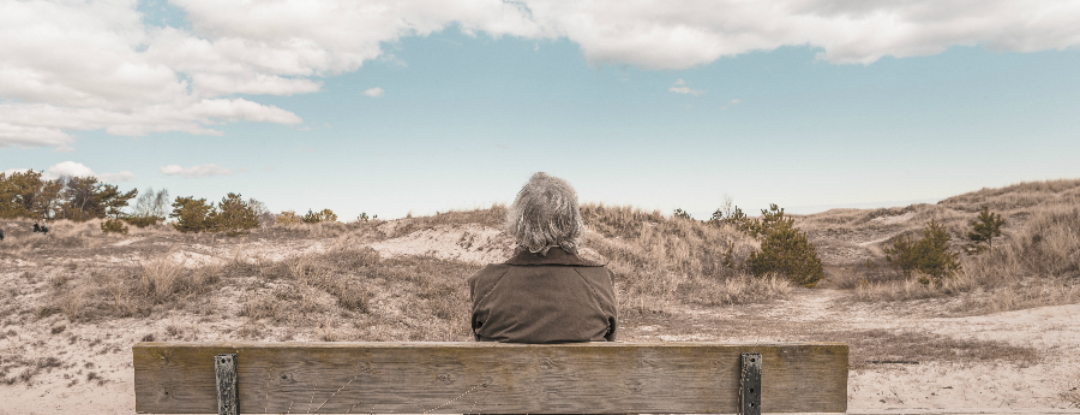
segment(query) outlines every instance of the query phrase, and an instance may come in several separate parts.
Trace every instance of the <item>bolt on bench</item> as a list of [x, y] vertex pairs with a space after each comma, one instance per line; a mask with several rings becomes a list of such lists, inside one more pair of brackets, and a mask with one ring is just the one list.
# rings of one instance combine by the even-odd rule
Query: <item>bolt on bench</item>
[[483, 343], [140, 343], [132, 347], [137, 413], [207, 414], [265, 413], [376, 414], [581, 413], [610, 414], [641, 413], [758, 413], [847, 412], [848, 346], [841, 343], [734, 344], [697, 343], [585, 343], [542, 345]]

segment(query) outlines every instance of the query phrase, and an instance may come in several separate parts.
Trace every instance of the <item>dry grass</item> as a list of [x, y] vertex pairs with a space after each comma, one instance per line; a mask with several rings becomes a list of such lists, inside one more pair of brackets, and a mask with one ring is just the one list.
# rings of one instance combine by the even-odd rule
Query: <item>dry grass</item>
[[44, 302], [33, 311], [39, 319], [60, 313], [72, 322], [89, 322], [107, 318], [128, 317], [145, 317], [165, 311], [188, 308], [197, 309], [205, 305], [206, 301], [201, 296], [217, 287], [221, 280], [221, 268], [211, 266], [190, 269], [161, 257], [140, 267], [124, 266], [105, 268], [92, 268], [79, 272], [73, 270], [55, 276], [49, 280], [49, 292]]
[[318, 340], [327, 341], [356, 340], [372, 341], [385, 340], [448, 340], [465, 341], [472, 337], [468, 322], [469, 300], [465, 279], [480, 268], [474, 265], [422, 256], [409, 256], [383, 260], [370, 248], [358, 249], [338, 249], [323, 253], [295, 257], [280, 262], [264, 264], [243, 277], [254, 277], [245, 288], [240, 315], [247, 318], [239, 333], [242, 337], [261, 338], [275, 332], [281, 340], [292, 338], [300, 328], [315, 326], [319, 328]]
[[695, 278], [679, 286], [678, 290], [683, 300], [690, 303], [708, 306], [720, 306], [738, 304], [761, 303], [790, 297], [794, 286], [786, 277], [771, 275], [762, 278], [741, 274], [720, 278]]
[[[319, 327], [319, 338], [342, 340], [466, 340], [471, 337], [467, 324], [469, 299], [464, 280], [480, 266], [419, 255], [384, 259], [362, 245], [437, 227], [465, 225], [501, 226], [507, 208], [498, 204], [488, 209], [448, 212], [394, 221], [282, 225], [252, 230], [250, 235], [233, 238], [210, 234], [180, 234], [167, 225], [133, 228], [127, 239], [147, 239], [137, 248], [115, 244], [125, 238], [101, 233], [96, 221], [78, 223], [56, 220], [47, 239], [29, 232], [32, 221], [0, 221], [9, 238], [0, 245], [0, 259], [36, 261], [40, 267], [19, 277], [27, 284], [0, 290], [0, 318], [30, 314], [42, 317], [58, 314], [79, 323], [109, 318], [159, 316], [179, 312], [228, 318], [219, 304], [240, 303], [228, 309], [246, 319], [238, 334], [250, 338], [292, 338], [308, 327]], [[841, 252], [856, 241], [881, 240], [867, 246], [860, 261], [828, 263], [828, 284], [853, 291], [850, 300], [862, 302], [904, 301], [957, 296], [955, 314], [974, 314], [1080, 301], [1080, 180], [1022, 184], [1005, 189], [986, 189], [931, 205], [872, 210], [838, 210], [797, 218], [797, 225], [823, 244], [819, 250]], [[759, 243], [735, 230], [631, 208], [588, 204], [581, 209], [589, 230], [584, 245], [604, 257], [616, 275], [615, 284], [624, 320], [669, 311], [688, 304], [709, 307], [768, 302], [791, 297], [793, 288], [783, 277], [753, 278], [740, 266]], [[898, 235], [918, 232], [930, 218], [945, 223], [955, 239], [960, 239], [979, 205], [986, 203], [999, 207], [1010, 222], [990, 253], [962, 258], [963, 272], [940, 287], [925, 287], [886, 266], [879, 248]], [[230, 261], [188, 268], [170, 259], [170, 252], [161, 246], [240, 247], [263, 240], [287, 242], [299, 239], [325, 241], [326, 251], [274, 260], [237, 256]], [[81, 260], [98, 255], [139, 257], [138, 262], [97, 262]], [[167, 337], [190, 336], [191, 332], [177, 325]], [[45, 292], [31, 307], [21, 300], [39, 291]], [[54, 258], [72, 258], [56, 264]]]
[[1032, 182], [1024, 182], [1000, 188], [987, 188], [942, 200], [939, 204], [945, 206], [969, 212], [976, 212], [984, 205], [995, 211], [1011, 211], [1043, 205], [1052, 200], [1057, 204], [1080, 205], [1080, 179], [1062, 179]]
[[507, 209], [503, 204], [495, 204], [487, 209], [479, 209], [464, 211], [453, 210], [445, 212], [437, 212], [435, 216], [419, 217], [412, 217], [395, 221], [394, 226], [387, 231], [386, 237], [390, 238], [402, 236], [418, 231], [435, 229], [440, 226], [466, 225], [473, 224], [500, 229], [504, 225]]
[[55, 369], [64, 369], [75, 366], [73, 364], [65, 364], [56, 357], [46, 357], [33, 359], [11, 354], [0, 355], [0, 385], [12, 385], [19, 383], [31, 384], [34, 378], [44, 372], [47, 373], [51, 372]]
[[[1043, 182], [1023, 183], [999, 189], [985, 189], [947, 199], [935, 205], [920, 204], [901, 208], [879, 209], [870, 211], [846, 209], [799, 217], [797, 225], [808, 233], [826, 260], [828, 276], [825, 286], [854, 290], [851, 300], [865, 302], [902, 301], [940, 297], [962, 297], [962, 309], [953, 310], [964, 314], [1003, 311], [1040, 306], [1075, 303], [1080, 300], [1080, 180], [1056, 180]], [[962, 272], [939, 287], [924, 287], [889, 267], [881, 249], [901, 235], [917, 236], [928, 221], [935, 220], [944, 225], [952, 237], [952, 249], [960, 250], [970, 229], [969, 223], [983, 205], [1007, 218], [1002, 237], [996, 238], [992, 251], [978, 255], [961, 255]]]
[[1042, 360], [1036, 349], [1028, 347], [1020, 347], [997, 341], [966, 339], [960, 339], [923, 332], [902, 331], [898, 332], [876, 329], [875, 330], [834, 332], [823, 335], [831, 341], [840, 341], [849, 345], [849, 366], [854, 370], [866, 369], [871, 366], [886, 364], [881, 362], [947, 362], [964, 364], [981, 363], [1010, 362], [1020, 367], [1029, 367]]
[[[629, 315], [668, 310], [673, 306], [687, 302], [704, 305], [723, 305], [764, 302], [787, 297], [792, 287], [786, 280], [775, 278], [757, 279], [747, 275], [742, 265], [757, 246], [756, 241], [733, 229], [680, 218], [666, 218], [657, 211], [649, 213], [630, 207], [613, 207], [588, 204], [581, 207], [583, 218], [592, 233], [586, 235], [585, 246], [595, 250], [609, 261], [608, 266], [616, 275], [616, 287], [621, 310]], [[725, 256], [731, 260], [725, 264]]]

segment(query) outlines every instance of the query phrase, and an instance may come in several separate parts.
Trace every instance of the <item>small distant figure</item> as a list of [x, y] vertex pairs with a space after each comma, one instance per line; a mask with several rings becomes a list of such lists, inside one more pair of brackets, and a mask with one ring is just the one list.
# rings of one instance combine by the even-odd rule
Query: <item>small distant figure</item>
[[2, 228], [0, 228], [0, 240], [1, 242], [4, 238], [4, 234]]
[[49, 230], [46, 224], [46, 221], [43, 220], [41, 224], [40, 231], [42, 232], [44, 236], [47, 236], [47, 234], [49, 231]]
[[36, 232], [41, 232], [41, 229], [38, 222], [35, 222], [33, 226], [33, 232], [38, 233]]

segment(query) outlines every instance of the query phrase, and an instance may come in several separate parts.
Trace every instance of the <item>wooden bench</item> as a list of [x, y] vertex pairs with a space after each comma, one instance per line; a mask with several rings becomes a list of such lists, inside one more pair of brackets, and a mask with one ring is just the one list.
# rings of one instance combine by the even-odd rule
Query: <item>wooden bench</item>
[[551, 413], [675, 413], [846, 412], [847, 403], [848, 347], [841, 343], [727, 344], [698, 343], [613, 343], [538, 345], [466, 343], [139, 343], [132, 348], [137, 413], [351, 413], [406, 414]]

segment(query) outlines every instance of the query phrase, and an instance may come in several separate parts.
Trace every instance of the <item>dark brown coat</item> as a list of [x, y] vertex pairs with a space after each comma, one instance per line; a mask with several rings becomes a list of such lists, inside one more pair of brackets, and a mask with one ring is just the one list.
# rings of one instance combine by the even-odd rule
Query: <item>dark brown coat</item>
[[476, 340], [534, 344], [615, 340], [617, 324], [617, 311], [611, 271], [599, 264], [584, 260], [559, 248], [552, 248], [545, 257], [523, 250], [504, 263], [489, 265], [468, 278], [472, 302], [472, 327]]

